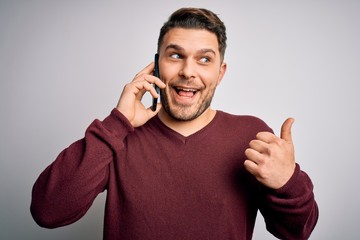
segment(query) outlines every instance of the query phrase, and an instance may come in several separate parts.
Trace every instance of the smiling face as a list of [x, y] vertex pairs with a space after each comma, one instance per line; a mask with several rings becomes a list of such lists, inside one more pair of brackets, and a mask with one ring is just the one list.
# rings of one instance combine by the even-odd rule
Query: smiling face
[[206, 30], [196, 29], [173, 28], [165, 35], [161, 46], [159, 50], [159, 61], [160, 75], [162, 80], [167, 86], [161, 92], [162, 109], [174, 120], [187, 121], [196, 119], [208, 110], [210, 106], [216, 87], [220, 82], [226, 70], [226, 65], [221, 62], [218, 41], [216, 35]]

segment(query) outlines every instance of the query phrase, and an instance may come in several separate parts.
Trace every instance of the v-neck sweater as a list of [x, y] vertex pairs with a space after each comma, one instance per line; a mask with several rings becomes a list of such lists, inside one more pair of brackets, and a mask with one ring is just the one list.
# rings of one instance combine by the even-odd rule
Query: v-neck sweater
[[251, 239], [258, 209], [263, 214], [269, 231], [277, 237], [285, 239], [305, 239], [309, 236], [317, 221], [318, 211], [313, 192], [313, 186], [309, 177], [297, 164], [295, 172], [287, 184], [280, 189], [274, 190], [262, 186], [244, 167], [245, 150], [258, 132], [265, 131], [273, 131], [261, 120], [252, 116], [239, 116], [217, 111], [212, 121], [199, 131], [186, 137], [169, 128], [156, 116], [140, 127], [134, 129], [122, 114], [115, 109], [102, 121], [96, 120], [86, 129], [85, 137], [72, 144], [61, 152], [55, 161], [42, 172], [33, 187], [31, 211], [36, 222], [41, 226], [51, 228], [67, 225], [80, 219], [89, 209], [97, 195], [106, 190], [106, 202], [104, 218], [104, 239], [140, 240], [153, 239], [159, 240], [194, 239]]

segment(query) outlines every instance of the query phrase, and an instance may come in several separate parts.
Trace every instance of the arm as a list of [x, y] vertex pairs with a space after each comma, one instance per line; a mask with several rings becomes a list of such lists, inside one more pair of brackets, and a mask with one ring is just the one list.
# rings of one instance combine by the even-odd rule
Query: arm
[[158, 78], [151, 75], [155, 64], [151, 63], [136, 75], [134, 79], [126, 85], [122, 93], [116, 108], [111, 113], [103, 122], [97, 120], [92, 123], [87, 130], [84, 138], [74, 143], [60, 153], [56, 160], [48, 167], [41, 174], [34, 185], [32, 193], [31, 212], [36, 222], [41, 226], [50, 228], [54, 228], [72, 223], [81, 218], [89, 208], [98, 194], [106, 189], [109, 172], [109, 167], [117, 153], [123, 148], [123, 141], [129, 132], [134, 130], [134, 128], [142, 125], [158, 113], [161, 107], [161, 103], [155, 112], [150, 109], [145, 107], [141, 102], [143, 96], [147, 91], [154, 97], [159, 97], [152, 84], [156, 84], [161, 88], [165, 88], [165, 84]]
[[299, 165], [295, 161], [294, 147], [291, 133], [291, 129], [294, 119], [288, 118], [281, 127], [281, 134], [279, 138], [270, 132], [261, 132], [256, 135], [256, 138], [249, 143], [249, 148], [244, 152], [248, 158], [244, 164], [246, 169], [262, 184], [263, 188], [267, 190], [261, 199], [260, 210], [264, 217], [267, 224], [267, 228], [274, 236], [284, 239], [307, 239], [310, 235], [316, 224], [318, 217], [318, 208], [314, 199], [313, 186], [310, 179], [304, 172], [300, 171]]
[[262, 200], [260, 204], [260, 211], [264, 217], [266, 224], [267, 230], [280, 239], [295, 240], [308, 239], [316, 224], [318, 219], [318, 207], [314, 198], [312, 182], [305, 172], [301, 171], [300, 166], [297, 164], [293, 175], [285, 185], [279, 189], [272, 189], [263, 187], [263, 193]]
[[105, 191], [109, 172], [109, 164], [113, 161], [114, 151], [120, 151], [123, 147], [123, 140], [129, 132], [134, 130], [123, 115], [114, 109], [108, 117], [102, 122], [95, 120], [88, 128], [83, 139], [77, 141], [61, 152], [55, 161], [43, 171], [33, 186], [31, 207], [30, 210], [35, 221], [41, 226], [49, 228], [53, 228], [69, 224], [75, 222], [83, 216], [92, 204], [96, 196], [101, 192]]

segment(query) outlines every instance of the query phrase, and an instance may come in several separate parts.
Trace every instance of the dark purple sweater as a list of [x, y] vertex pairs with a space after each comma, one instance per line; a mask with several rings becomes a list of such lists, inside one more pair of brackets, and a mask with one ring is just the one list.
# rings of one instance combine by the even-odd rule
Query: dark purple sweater
[[154, 239], [158, 240], [211, 239], [251, 239], [258, 209], [263, 214], [268, 230], [278, 238], [287, 239], [307, 239], [316, 224], [318, 216], [318, 209], [314, 199], [312, 182], [297, 164], [295, 172], [287, 184], [278, 190], [267, 189], [245, 170], [243, 163], [246, 158], [244, 152], [250, 142], [259, 131], [272, 131], [265, 123], [257, 118], [249, 116], [236, 116], [218, 111], [212, 122], [199, 131], [187, 137], [181, 135], [165, 126], [157, 116], [149, 120], [145, 125], [134, 129], [123, 115], [114, 109], [104, 121], [95, 120], [86, 131], [84, 138], [74, 143], [60, 153], [56, 160], [41, 173], [33, 188], [31, 212], [36, 222], [43, 227], [54, 228], [75, 222], [85, 214], [98, 194], [107, 189], [104, 225], [104, 239], [141, 240]]

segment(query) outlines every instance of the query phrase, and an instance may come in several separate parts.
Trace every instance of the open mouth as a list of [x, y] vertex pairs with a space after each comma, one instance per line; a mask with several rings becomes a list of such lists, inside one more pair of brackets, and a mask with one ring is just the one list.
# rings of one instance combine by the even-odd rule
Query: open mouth
[[175, 90], [178, 95], [184, 97], [188, 97], [190, 98], [194, 96], [198, 91], [198, 89], [190, 89], [178, 87], [174, 87]]

